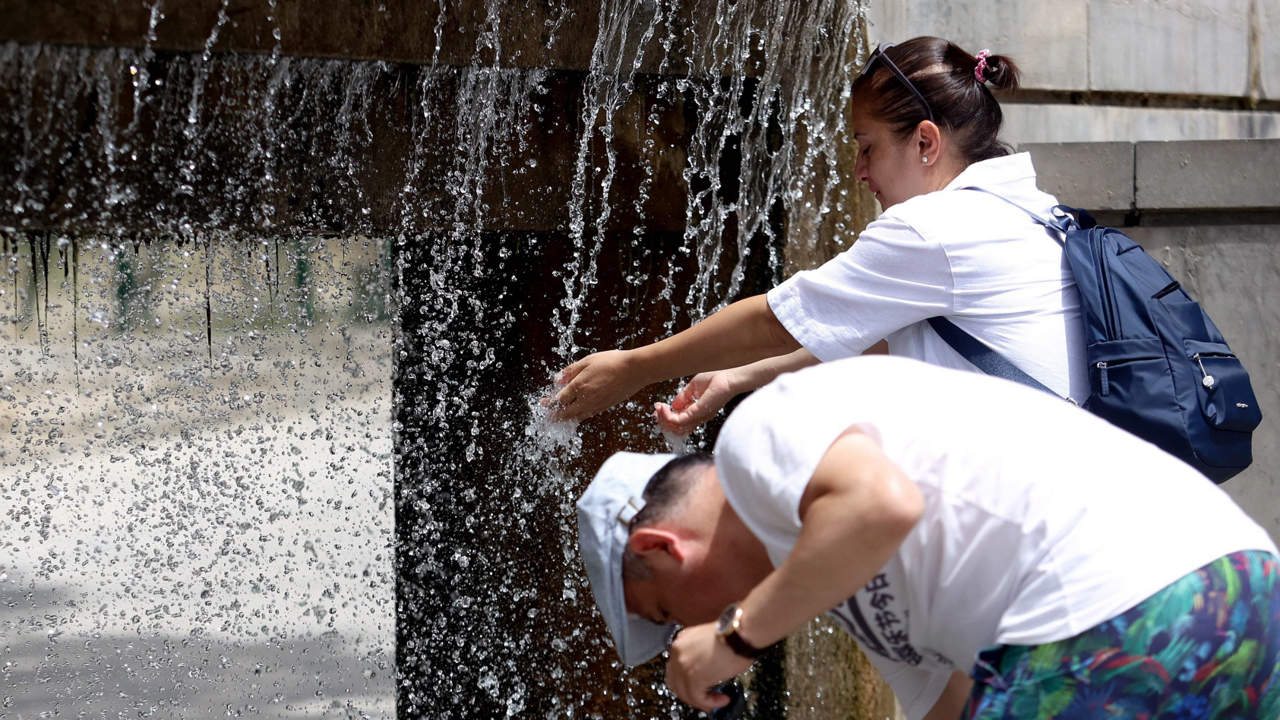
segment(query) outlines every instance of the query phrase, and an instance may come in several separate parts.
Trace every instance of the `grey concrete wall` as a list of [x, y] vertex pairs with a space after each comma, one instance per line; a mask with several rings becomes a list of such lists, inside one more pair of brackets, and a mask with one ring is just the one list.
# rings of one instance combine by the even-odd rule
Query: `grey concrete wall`
[[1259, 50], [1256, 54], [1258, 82], [1267, 97], [1280, 97], [1280, 37], [1276, 37], [1275, 28], [1280, 27], [1280, 0], [1255, 0], [1259, 6], [1259, 20], [1255, 26], [1261, 29], [1272, 28], [1270, 35], [1263, 41]]
[[1280, 20], [1280, 0], [1199, 0], [1173, 3], [1166, 0], [1064, 0], [1009, 3], [998, 0], [960, 0], [941, 4], [930, 0], [891, 0], [869, 4], [870, 39], [873, 43], [929, 34], [950, 38], [972, 52], [986, 47], [1024, 61], [1026, 86], [1037, 89], [1113, 91], [1247, 97], [1252, 89], [1263, 99], [1280, 99], [1280, 34], [1264, 31]]
[[1248, 369], [1265, 419], [1254, 437], [1254, 465], [1223, 486], [1280, 544], [1280, 381], [1280, 235], [1280, 140], [1248, 141], [1054, 144], [1025, 146], [1033, 155], [1041, 187], [1057, 195], [1062, 202], [1106, 213], [1113, 224], [1128, 216], [1127, 232], [1164, 265], [1207, 310]]
[[972, 53], [984, 48], [1014, 57], [1022, 65], [1025, 92], [1008, 98], [1005, 138], [1013, 143], [1080, 141], [1280, 138], [1280, 33], [1266, 31], [1280, 24], [1280, 0], [1198, 0], [1176, 3], [1165, 0], [1045, 0], [1012, 3], [998, 0], [962, 0], [941, 4], [930, 0], [886, 0], [868, 5], [869, 37], [872, 43], [900, 40], [919, 35], [936, 35], [953, 40]]
[[1088, 18], [1087, 32], [1089, 89], [1095, 90], [1212, 95], [1246, 95], [1249, 87], [1250, 21], [1250, 0], [1199, 0], [1195, 2], [1181, 2], [1117, 0], [1076, 1], [1087, 6]]
[[1024, 80], [1031, 88], [1085, 88], [1089, 86], [1089, 45], [1084, 40], [1087, 36], [1089, 17], [1087, 3], [1083, 0], [1068, 0], [1057, 2], [1000, 2], [996, 0], [960, 0], [944, 3], [927, 0], [890, 0], [870, 3], [868, 8], [869, 38], [872, 43], [898, 41], [920, 35], [934, 35], [953, 40], [972, 53], [984, 48], [1020, 59], [1026, 58]]

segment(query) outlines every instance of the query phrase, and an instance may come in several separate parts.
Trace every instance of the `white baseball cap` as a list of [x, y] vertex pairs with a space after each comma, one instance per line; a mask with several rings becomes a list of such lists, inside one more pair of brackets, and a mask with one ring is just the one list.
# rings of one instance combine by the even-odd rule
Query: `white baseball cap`
[[631, 520], [644, 508], [643, 492], [650, 478], [677, 455], [670, 454], [648, 454], [620, 452], [611, 456], [601, 467], [577, 504], [580, 551], [597, 605], [606, 622], [620, 659], [628, 666], [639, 665], [660, 654], [665, 648], [675, 624], [660, 625], [626, 611], [622, 575], [622, 558], [629, 537]]

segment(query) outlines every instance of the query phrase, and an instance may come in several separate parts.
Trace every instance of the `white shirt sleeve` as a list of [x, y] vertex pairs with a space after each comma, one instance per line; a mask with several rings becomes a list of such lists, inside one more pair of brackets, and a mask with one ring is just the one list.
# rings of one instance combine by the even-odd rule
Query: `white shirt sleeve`
[[[787, 555], [800, 533], [799, 503], [816, 468], [837, 438], [854, 425], [879, 442], [879, 435], [873, 423], [857, 421], [844, 402], [826, 404], [798, 403], [791, 389], [792, 385], [814, 375], [786, 374], [758, 391], [739, 405], [726, 421], [718, 437], [714, 454], [720, 483], [730, 505], [757, 538], [763, 542], [777, 565]], [[838, 387], [828, 397], [833, 398], [846, 390]]]
[[951, 671], [936, 670], [932, 671], [899, 662], [895, 662], [869, 652], [867, 657], [893, 691], [909, 720], [921, 720], [935, 705], [945, 689], [951, 675]]
[[[724, 425], [716, 445], [715, 460], [722, 487], [730, 504], [754, 534], [770, 549], [773, 556], [790, 547], [798, 537], [801, 528], [798, 507], [811, 475], [827, 448], [794, 443], [780, 427], [758, 421], [758, 417], [770, 411], [757, 403], [743, 403]], [[774, 556], [775, 564], [781, 559]]]
[[892, 333], [929, 317], [952, 313], [954, 285], [950, 263], [944, 247], [925, 238], [911, 226], [888, 213], [868, 226], [851, 248], [814, 270], [800, 272], [767, 293], [767, 300], [776, 317], [798, 342], [824, 362], [857, 355]]
[[720, 482], [729, 503], [755, 536], [761, 540], [774, 556], [786, 555], [798, 537], [801, 527], [799, 503], [816, 468], [834, 441], [851, 426], [847, 409], [838, 404], [828, 407], [799, 407], [788, 391], [798, 375], [788, 374], [759, 390], [738, 406], [726, 421], [718, 437], [714, 455]]

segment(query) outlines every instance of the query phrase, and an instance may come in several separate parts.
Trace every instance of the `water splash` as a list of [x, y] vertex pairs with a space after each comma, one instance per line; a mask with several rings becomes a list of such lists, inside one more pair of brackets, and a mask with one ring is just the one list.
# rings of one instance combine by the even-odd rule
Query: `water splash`
[[543, 457], [573, 457], [582, 454], [583, 440], [578, 431], [579, 422], [554, 421], [551, 416], [553, 407], [545, 403], [545, 398], [554, 396], [556, 388], [554, 385], [547, 385], [524, 397], [526, 408], [531, 419], [524, 429], [524, 435]]

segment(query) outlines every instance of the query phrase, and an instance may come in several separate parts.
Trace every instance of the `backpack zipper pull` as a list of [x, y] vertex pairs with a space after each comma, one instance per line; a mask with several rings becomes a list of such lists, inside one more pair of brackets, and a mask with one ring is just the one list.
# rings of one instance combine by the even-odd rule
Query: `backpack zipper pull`
[[1109, 394], [1109, 384], [1107, 370], [1107, 362], [1101, 361], [1096, 363], [1096, 367], [1099, 369], [1100, 375], [1100, 386], [1101, 394], [1105, 396]]
[[1202, 380], [1202, 385], [1207, 389], [1211, 389], [1214, 387], [1216, 380], [1212, 375], [1208, 374], [1204, 367], [1201, 359], [1201, 355], [1198, 353], [1193, 356], [1197, 361], [1203, 375]]

